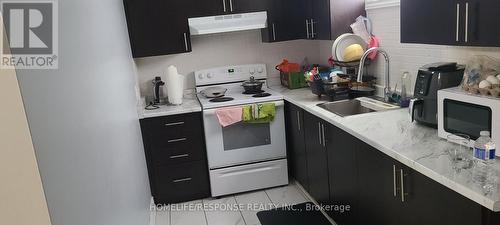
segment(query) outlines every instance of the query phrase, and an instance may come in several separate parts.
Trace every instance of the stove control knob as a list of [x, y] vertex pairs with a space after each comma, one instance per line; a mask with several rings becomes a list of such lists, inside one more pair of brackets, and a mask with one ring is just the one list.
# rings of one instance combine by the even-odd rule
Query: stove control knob
[[210, 73], [206, 73], [208, 74], [206, 75], [208, 79], [209, 77], [209, 79], [213, 77], [214, 76]]
[[258, 66], [257, 71], [259, 74], [262, 73], [263, 73], [264, 69], [263, 67], [259, 67]]
[[249, 71], [250, 74], [253, 75], [255, 74], [255, 68], [250, 68]]
[[199, 75], [198, 73], [198, 78], [200, 79], [204, 79], [204, 74], [200, 73]]

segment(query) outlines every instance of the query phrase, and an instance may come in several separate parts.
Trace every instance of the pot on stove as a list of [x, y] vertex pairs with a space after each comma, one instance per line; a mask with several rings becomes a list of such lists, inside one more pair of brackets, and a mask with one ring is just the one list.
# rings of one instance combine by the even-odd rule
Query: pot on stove
[[265, 82], [257, 80], [252, 76], [251, 75], [250, 80], [243, 82], [242, 84], [243, 88], [244, 86], [245, 92], [252, 93], [257, 93], [261, 92], [263, 83]]

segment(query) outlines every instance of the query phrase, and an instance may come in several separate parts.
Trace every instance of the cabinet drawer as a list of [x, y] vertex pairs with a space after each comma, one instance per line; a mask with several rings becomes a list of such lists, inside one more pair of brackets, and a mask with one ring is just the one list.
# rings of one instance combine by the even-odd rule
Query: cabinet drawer
[[151, 147], [152, 161], [153, 159], [155, 165], [169, 165], [202, 160], [206, 159], [206, 154], [205, 147], [203, 139], [200, 134], [200, 137], [196, 138], [191, 138], [187, 137], [186, 140], [176, 142], [172, 143], [168, 143], [168, 140], [164, 145], [160, 143], [153, 144]]
[[187, 163], [170, 166], [159, 166], [154, 170], [156, 171], [155, 194], [154, 198], [156, 204], [163, 204], [183, 202], [198, 199], [209, 197], [210, 195], [208, 172], [208, 167], [204, 161], [196, 161], [198, 162]]
[[148, 136], [152, 141], [163, 140], [165, 141], [170, 140], [180, 139], [197, 133], [201, 133], [203, 128], [202, 124], [201, 113], [192, 113], [188, 114], [184, 114], [161, 117], [141, 119], [141, 126], [143, 135]]

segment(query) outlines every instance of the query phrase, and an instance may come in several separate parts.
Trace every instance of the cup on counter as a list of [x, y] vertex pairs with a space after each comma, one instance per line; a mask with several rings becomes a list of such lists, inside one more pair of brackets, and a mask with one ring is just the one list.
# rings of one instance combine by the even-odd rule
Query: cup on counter
[[447, 140], [451, 147], [448, 150], [448, 154], [452, 163], [452, 166], [455, 171], [459, 171], [463, 169], [467, 169], [471, 168], [473, 164], [472, 157], [472, 153], [470, 145], [469, 146], [470, 140], [470, 136], [463, 134], [451, 134], [447, 136]]

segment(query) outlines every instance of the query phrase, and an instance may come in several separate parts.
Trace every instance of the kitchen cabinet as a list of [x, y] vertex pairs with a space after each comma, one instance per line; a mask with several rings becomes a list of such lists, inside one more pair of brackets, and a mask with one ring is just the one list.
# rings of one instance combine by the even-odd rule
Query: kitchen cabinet
[[171, 0], [167, 1], [159, 0], [124, 0], [124, 4], [126, 16], [130, 42], [132, 50], [132, 54], [134, 58], [190, 52], [191, 48], [190, 36], [187, 18], [187, 10], [181, 10], [191, 7], [189, 1], [181, 0]]
[[307, 39], [328, 40], [334, 40], [343, 33], [348, 33], [352, 32], [350, 26], [359, 15], [366, 15], [365, 8], [365, 4], [364, 0], [315, 0], [313, 1], [307, 1], [305, 8], [306, 37]]
[[185, 9], [188, 13], [189, 17], [215, 16], [218, 15], [231, 14], [246, 13], [251, 12], [266, 11], [269, 4], [272, 0], [204, 0], [194, 2], [191, 6]]
[[445, 45], [470, 46], [500, 46], [500, 29], [492, 29], [498, 25], [496, 13], [500, 7], [500, 2], [493, 0], [461, 0], [457, 1], [447, 0], [440, 1], [424, 0], [419, 1], [407, 0], [401, 0], [401, 43], [408, 43], [436, 44]]
[[287, 151], [289, 167], [289, 174], [294, 177], [296, 181], [300, 183], [308, 192], [309, 190], [308, 182], [307, 165], [307, 158], [305, 145], [304, 126], [303, 115], [304, 117], [304, 111], [300, 108], [290, 103], [286, 103], [285, 108], [286, 115], [285, 117], [287, 137]]
[[489, 210], [450, 189], [397, 161], [339, 128], [317, 117], [290, 103], [286, 103], [286, 115], [289, 162], [292, 166], [292, 176], [304, 186], [304, 179], [308, 184], [306, 189], [314, 199], [323, 204], [338, 206], [350, 206], [350, 210], [343, 212], [329, 210], [328, 214], [340, 225], [363, 225], [367, 224], [402, 225], [426, 225], [430, 224], [449, 225], [487, 225], [500, 224], [500, 213], [495, 213]]
[[361, 142], [356, 150], [358, 174], [357, 178], [358, 186], [358, 209], [357, 224], [374, 224], [395, 225], [399, 223], [400, 212], [397, 194], [399, 191], [397, 183], [396, 165], [387, 157], [378, 151]]
[[303, 39], [334, 40], [341, 34], [351, 32], [350, 24], [352, 24], [358, 16], [366, 14], [364, 8], [364, 0], [316, 0], [312, 1], [296, 0], [271, 0], [272, 4], [268, 10], [268, 28], [263, 30], [263, 42], [269, 42], [286, 41], [290, 40]]
[[226, 2], [230, 0], [204, 0], [200, 1], [197, 1], [192, 4], [187, 8], [178, 10], [186, 10], [189, 18], [194, 17], [212, 16], [226, 14], [229, 12], [228, 7], [228, 2]]
[[157, 204], [165, 204], [183, 202], [208, 197], [210, 196], [210, 188], [208, 174], [208, 170], [202, 118], [201, 113], [191, 113], [152, 118], [141, 119], [140, 122], [147, 164], [152, 196]]
[[454, 0], [443, 0], [439, 1], [429, 0], [421, 0], [417, 1], [411, 0], [401, 0], [401, 42], [406, 43], [416, 43], [437, 44], [452, 45], [458, 43], [458, 39], [464, 35], [463, 29], [457, 29], [457, 2]]
[[304, 22], [305, 21], [304, 12], [304, 8], [307, 2], [303, 0], [268, 0], [269, 4], [267, 9], [268, 17], [268, 23], [267, 28], [262, 29], [262, 42], [277, 42], [301, 39], [305, 39], [306, 33]]
[[230, 4], [229, 10], [230, 9], [232, 13], [243, 13], [252, 12], [265, 11], [268, 9], [269, 3], [273, 1], [271, 0], [227, 0]]
[[496, 0], [473, 0], [465, 3], [466, 9], [468, 6], [469, 16], [468, 21], [466, 21], [468, 30], [468, 41], [474, 46], [493, 46], [497, 47], [500, 46], [500, 29], [498, 29], [499, 24], [498, 21], [498, 11], [500, 8], [500, 1]]
[[329, 203], [329, 191], [328, 170], [327, 151], [325, 137], [325, 127], [327, 124], [321, 119], [309, 113], [304, 113], [304, 119], [305, 139], [307, 162], [307, 170], [309, 185], [309, 194], [320, 203]]
[[329, 124], [327, 127], [326, 138], [327, 153], [330, 194], [330, 199], [329, 204], [347, 207], [350, 209], [343, 211], [328, 211], [329, 215], [340, 225], [355, 224], [356, 213], [358, 212], [357, 203], [358, 198], [357, 194], [357, 176], [356, 153], [355, 149], [359, 146], [360, 141], [351, 135], [334, 126]]
[[405, 166], [366, 144], [361, 143], [357, 150], [358, 184], [359, 214], [357, 224], [416, 225], [433, 224], [448, 225], [465, 224], [488, 224], [492, 222], [482, 216], [488, 214], [490, 211], [427, 177]]

